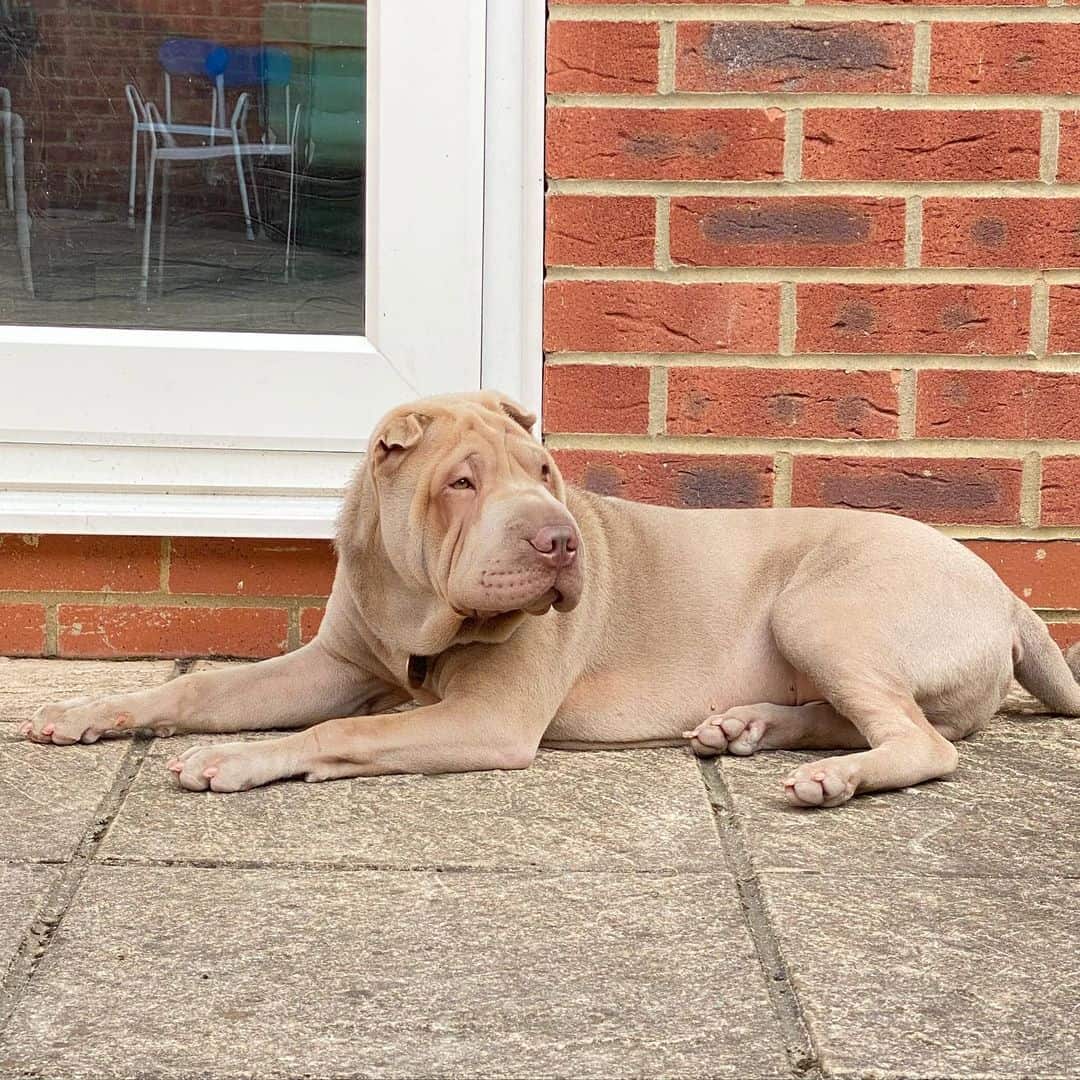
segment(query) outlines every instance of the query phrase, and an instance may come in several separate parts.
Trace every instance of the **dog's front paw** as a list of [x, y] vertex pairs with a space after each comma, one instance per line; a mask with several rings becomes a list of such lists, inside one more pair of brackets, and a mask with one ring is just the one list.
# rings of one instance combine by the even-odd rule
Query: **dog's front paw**
[[31, 719], [20, 725], [19, 734], [35, 742], [59, 745], [96, 742], [105, 732], [122, 732], [134, 726], [134, 715], [124, 708], [121, 697], [92, 698], [87, 697], [41, 706]]
[[234, 792], [246, 790], [269, 783], [285, 776], [270, 743], [252, 743], [236, 742], [190, 748], [167, 763], [167, 768], [175, 774], [181, 787], [194, 791]]

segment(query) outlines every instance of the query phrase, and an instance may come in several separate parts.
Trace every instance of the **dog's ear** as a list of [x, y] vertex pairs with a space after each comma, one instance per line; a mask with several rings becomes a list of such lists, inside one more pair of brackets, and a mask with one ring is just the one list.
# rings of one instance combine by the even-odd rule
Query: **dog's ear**
[[537, 420], [537, 416], [513, 400], [500, 394], [498, 398], [499, 408], [526, 431], [530, 433]]
[[384, 427], [377, 437], [375, 445], [375, 455], [378, 463], [403, 454], [418, 444], [423, 435], [430, 418], [421, 414], [410, 413], [392, 418]]

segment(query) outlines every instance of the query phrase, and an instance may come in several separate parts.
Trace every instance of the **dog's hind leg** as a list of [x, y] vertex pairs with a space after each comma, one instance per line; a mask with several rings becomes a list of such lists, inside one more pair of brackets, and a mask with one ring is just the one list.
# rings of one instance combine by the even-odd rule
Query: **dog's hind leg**
[[781, 650], [791, 664], [809, 677], [839, 715], [847, 719], [870, 747], [863, 752], [822, 759], [798, 767], [783, 781], [788, 801], [797, 806], [837, 806], [859, 793], [902, 788], [953, 773], [959, 757], [952, 743], [929, 721], [917, 702], [896, 657], [896, 648], [871, 613], [840, 598], [837, 603], [816, 610], [812, 617], [791, 608], [774, 610], [774, 635]]
[[694, 752], [700, 756], [713, 756], [725, 753], [741, 756], [751, 755], [761, 750], [782, 749], [800, 750], [865, 749], [869, 744], [856, 727], [825, 701], [816, 701], [800, 705], [790, 706], [765, 703], [733, 707], [720, 714], [710, 716], [692, 731], [685, 733]]

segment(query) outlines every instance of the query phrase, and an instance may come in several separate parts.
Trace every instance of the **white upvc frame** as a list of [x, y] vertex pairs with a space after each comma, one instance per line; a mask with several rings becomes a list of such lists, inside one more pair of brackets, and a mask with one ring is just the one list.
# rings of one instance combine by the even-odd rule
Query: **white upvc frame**
[[[426, 17], [418, 20], [416, 5], [373, 0], [369, 4], [368, 171], [366, 337], [0, 326], [0, 532], [307, 537], [331, 536], [341, 486], [364, 453], [370, 416], [419, 394], [474, 386], [500, 388], [539, 413], [542, 375], [543, 158], [545, 0], [473, 0], [425, 6]], [[257, 409], [238, 409], [268, 383], [289, 386], [287, 372], [303, 373], [299, 384], [323, 391], [316, 408], [299, 409], [287, 394], [261, 394]], [[438, 67], [465, 76], [440, 84], [437, 109], [409, 111], [419, 79], [439, 80]], [[102, 408], [95, 359], [108, 356], [110, 372], [122, 372], [123, 393], [115, 408]], [[433, 176], [463, 178], [463, 187], [433, 182]], [[187, 388], [204, 388], [196, 410]], [[129, 402], [140, 403], [135, 420], [122, 411]], [[366, 365], [378, 365], [379, 377], [365, 380]], [[64, 386], [61, 402], [47, 391]], [[83, 405], [97, 422], [85, 423]]]

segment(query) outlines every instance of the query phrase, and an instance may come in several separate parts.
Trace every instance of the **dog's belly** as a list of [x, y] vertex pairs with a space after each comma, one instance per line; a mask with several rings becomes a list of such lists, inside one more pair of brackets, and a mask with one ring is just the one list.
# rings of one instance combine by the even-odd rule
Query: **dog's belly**
[[684, 741], [681, 734], [712, 713], [720, 713], [734, 706], [764, 702], [789, 705], [820, 699], [820, 694], [807, 678], [793, 669], [773, 647], [759, 648], [756, 654], [753, 648], [740, 649], [737, 655], [729, 655], [724, 662], [684, 666], [677, 670], [667, 665], [642, 665], [640, 669], [596, 672], [583, 677], [571, 691], [544, 735], [545, 744], [615, 744]]

